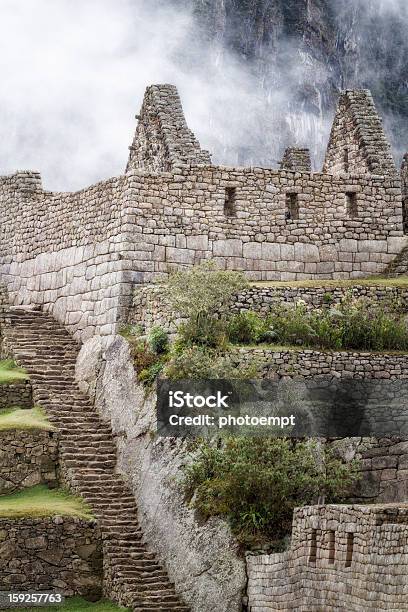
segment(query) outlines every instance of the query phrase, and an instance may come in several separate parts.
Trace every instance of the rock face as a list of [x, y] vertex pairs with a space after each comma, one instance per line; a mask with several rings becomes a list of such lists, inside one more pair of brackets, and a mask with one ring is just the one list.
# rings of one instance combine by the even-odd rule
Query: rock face
[[[281, 149], [295, 141], [296, 135], [302, 134], [302, 115], [317, 126], [324, 112], [332, 109], [337, 92], [342, 88], [366, 87], [372, 89], [376, 103], [387, 118], [387, 122], [396, 155], [401, 156], [403, 143], [407, 141], [408, 91], [407, 84], [408, 68], [408, 46], [406, 36], [407, 14], [404, 0], [389, 2], [382, 0], [253, 0], [181, 0], [183, 4], [192, 7], [201, 30], [204, 43], [214, 49], [220, 48], [233, 54], [244, 70], [250, 72], [258, 86], [258, 93], [268, 108], [268, 98], [275, 89], [288, 91], [289, 104], [285, 102], [283, 112], [287, 130], [281, 129], [279, 135]], [[243, 148], [237, 153], [243, 157], [242, 162], [251, 160], [259, 164], [268, 147], [272, 150], [276, 148], [275, 135], [266, 135], [254, 124], [256, 132], [252, 142], [255, 152]], [[309, 132], [311, 137], [320, 138], [318, 127]], [[293, 124], [293, 114], [298, 114], [298, 125]]]
[[122, 337], [116, 337], [107, 350], [97, 386], [96, 403], [98, 410], [103, 417], [111, 422], [114, 433], [118, 436], [118, 457], [120, 469], [129, 479], [138, 504], [139, 518], [146, 539], [159, 558], [165, 565], [171, 580], [175, 582], [176, 588], [194, 612], [238, 612], [241, 608], [241, 601], [246, 582], [245, 562], [237, 555], [237, 545], [226, 523], [217, 519], [212, 519], [203, 524], [195, 517], [194, 513], [184, 502], [177, 483], [180, 473], [180, 468], [188, 459], [188, 452], [184, 442], [172, 439], [154, 439], [154, 396], [147, 397], [144, 390], [137, 383], [127, 343]]

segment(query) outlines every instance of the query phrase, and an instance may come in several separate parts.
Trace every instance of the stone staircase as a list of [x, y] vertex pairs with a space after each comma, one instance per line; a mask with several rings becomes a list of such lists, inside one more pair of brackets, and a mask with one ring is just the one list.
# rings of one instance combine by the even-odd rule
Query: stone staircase
[[40, 311], [23, 309], [16, 306], [5, 313], [4, 334], [9, 348], [17, 361], [30, 374], [35, 404], [42, 406], [50, 419], [57, 427], [60, 433], [60, 459], [63, 469], [65, 482], [88, 502], [102, 529], [104, 553], [104, 594], [124, 606], [131, 607], [134, 612], [163, 611], [188, 612], [189, 608], [182, 603], [166, 573], [145, 543], [138, 521], [136, 502], [129, 487], [116, 471], [116, 447], [110, 426], [99, 417], [87, 396], [81, 393], [75, 382], [74, 369], [79, 347], [64, 328], [50, 316]]

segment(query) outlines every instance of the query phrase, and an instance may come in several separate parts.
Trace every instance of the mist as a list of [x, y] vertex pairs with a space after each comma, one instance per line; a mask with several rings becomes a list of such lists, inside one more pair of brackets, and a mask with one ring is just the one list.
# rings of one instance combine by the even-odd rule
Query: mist
[[[381, 53], [389, 52], [388, 33], [397, 19], [405, 26], [407, 13], [403, 0], [368, 0], [363, 20], [358, 0], [344, 0], [336, 13], [340, 31], [339, 40], [328, 61], [323, 51], [318, 54], [299, 37], [285, 35], [284, 24], [277, 24], [272, 43], [260, 42], [253, 57], [231, 45], [231, 31], [236, 25], [227, 22], [224, 3], [208, 2], [214, 10], [206, 24], [197, 16], [197, 0], [84, 0], [77, 2], [70, 0], [0, 0], [0, 61], [2, 80], [0, 95], [0, 174], [6, 174], [21, 168], [41, 171], [45, 188], [52, 190], [75, 190], [123, 172], [145, 88], [152, 83], [174, 83], [178, 87], [188, 122], [203, 146], [212, 152], [214, 162], [230, 165], [262, 165], [276, 167], [286, 145], [310, 146], [315, 168], [319, 169], [323, 158], [337, 93], [341, 86], [374, 86], [388, 77], [378, 73], [375, 56], [370, 62], [374, 40], [371, 30], [374, 26], [386, 35], [379, 44]], [[382, 91], [379, 97], [397, 154], [405, 147], [399, 134], [401, 112], [393, 111]], [[262, 4], [275, 11], [273, 0], [253, 0], [254, 5]], [[271, 19], [266, 12], [264, 22]]]

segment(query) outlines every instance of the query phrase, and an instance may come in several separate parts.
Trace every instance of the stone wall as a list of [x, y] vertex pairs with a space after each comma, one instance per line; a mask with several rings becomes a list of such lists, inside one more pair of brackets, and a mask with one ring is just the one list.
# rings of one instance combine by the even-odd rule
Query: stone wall
[[9, 291], [10, 301], [15, 304], [38, 304], [48, 310], [72, 332], [78, 337], [88, 337], [96, 332], [108, 336], [114, 328], [126, 293], [122, 278], [127, 264], [121, 261], [123, 246], [122, 208], [121, 200], [125, 178], [112, 179], [75, 193], [50, 193], [42, 190], [40, 176], [35, 173], [20, 173], [0, 179], [0, 208], [2, 220], [0, 250], [0, 274]]
[[408, 587], [406, 580], [408, 565], [408, 516], [406, 507], [329, 505], [298, 508], [294, 512], [291, 548], [287, 552], [271, 555], [247, 556], [249, 612], [265, 612], [272, 610], [291, 612], [302, 610], [317, 612], [321, 610], [359, 612], [366, 610], [370, 612], [391, 611], [400, 612], [407, 609]]
[[20, 408], [29, 409], [33, 407], [32, 389], [30, 381], [22, 381], [20, 382], [5, 384], [0, 384], [0, 410], [5, 408], [18, 407]]
[[401, 168], [402, 191], [403, 205], [403, 215], [404, 229], [404, 233], [408, 234], [408, 152], [404, 156]]
[[53, 517], [48, 518], [24, 518], [14, 519], [0, 518], [0, 591], [53, 591], [62, 592], [67, 596], [80, 595], [97, 597], [101, 595], [102, 573], [101, 538], [99, 530], [94, 521], [68, 517]]
[[361, 479], [356, 484], [349, 501], [358, 502], [382, 503], [387, 502], [405, 502], [408, 498], [408, 438], [398, 438], [394, 437], [388, 438], [348, 438], [331, 442], [342, 458], [349, 461], [355, 458], [359, 458], [361, 469]]
[[[82, 342], [97, 333], [108, 338], [115, 333], [130, 304], [132, 286], [165, 277], [171, 271], [212, 257], [222, 269], [244, 270], [251, 280], [290, 280], [314, 278], [356, 278], [382, 272], [408, 242], [403, 231], [401, 181], [390, 165], [383, 131], [370, 97], [364, 92], [345, 92], [340, 101], [338, 119], [329, 148], [326, 174], [257, 168], [229, 168], [210, 165], [210, 160], [186, 126], [176, 90], [169, 85], [151, 87], [147, 91], [126, 175], [99, 183], [75, 193], [55, 193], [42, 190], [40, 174], [33, 172], [19, 172], [0, 179], [0, 272], [13, 304], [39, 304], [49, 311]], [[338, 173], [331, 159], [349, 133], [359, 138], [356, 153], [364, 160], [351, 166], [348, 175]], [[368, 129], [359, 123], [361, 114], [367, 115]], [[350, 132], [346, 121], [350, 119], [354, 127]]]
[[[271, 286], [253, 285], [233, 296], [227, 308], [228, 312], [234, 314], [245, 311], [254, 311], [266, 316], [273, 306], [283, 302], [294, 303], [300, 300], [305, 301], [308, 308], [316, 308], [329, 307], [334, 304], [338, 304], [348, 296], [355, 298], [365, 298], [386, 303], [395, 301], [400, 303], [402, 309], [408, 308], [408, 286], [359, 285], [357, 280], [357, 284], [349, 287], [325, 285], [323, 281], [320, 286], [307, 287], [287, 286]], [[133, 303], [128, 316], [128, 323], [133, 324], [140, 324], [148, 330], [154, 325], [159, 325], [174, 333], [182, 320], [178, 314], [172, 311], [166, 299], [166, 284], [161, 284], [136, 287], [133, 298]]]
[[236, 347], [234, 351], [237, 363], [248, 366], [255, 360], [260, 363], [262, 376], [266, 378], [283, 377], [299, 377], [306, 378], [320, 376], [331, 376], [338, 378], [396, 380], [408, 378], [408, 354], [380, 353], [375, 353], [351, 351], [323, 351], [308, 349], [296, 349], [256, 348]]
[[[356, 278], [382, 272], [406, 243], [402, 230], [402, 203], [399, 179], [364, 176], [346, 178], [324, 174], [305, 174], [256, 168], [235, 169], [216, 167], [198, 167], [194, 169], [180, 169], [177, 175], [168, 173], [159, 175], [131, 173], [127, 175], [129, 183], [127, 210], [133, 222], [134, 252], [127, 255], [133, 262], [133, 280], [140, 283], [157, 280], [176, 268], [193, 265], [210, 257], [223, 269], [244, 270], [250, 280], [300, 280], [312, 278]], [[293, 197], [298, 201], [298, 218], [287, 218], [288, 199]], [[356, 212], [350, 215], [348, 211], [348, 196], [355, 193]], [[226, 200], [233, 197], [233, 213], [225, 211]]]
[[8, 304], [8, 295], [6, 287], [1, 281], [0, 284], [0, 359], [7, 358], [6, 349], [3, 345], [2, 325], [1, 325], [4, 312]]
[[290, 147], [285, 150], [282, 160], [280, 164], [281, 169], [294, 171], [297, 172], [311, 172], [311, 162], [310, 153], [309, 149], [303, 148]]
[[58, 438], [55, 432], [36, 430], [25, 430], [15, 429], [13, 430], [0, 431], [0, 495], [16, 492], [23, 489], [40, 484], [46, 484], [52, 488], [56, 486], [57, 482], [58, 452]]

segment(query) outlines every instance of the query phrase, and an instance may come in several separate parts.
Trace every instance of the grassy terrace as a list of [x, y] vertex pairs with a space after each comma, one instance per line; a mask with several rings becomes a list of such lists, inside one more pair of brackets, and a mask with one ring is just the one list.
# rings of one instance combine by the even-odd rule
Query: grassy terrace
[[36, 430], [53, 431], [55, 429], [47, 419], [43, 411], [40, 407], [34, 407], [32, 410], [15, 408], [5, 409], [0, 411], [0, 431], [13, 430]]
[[13, 360], [9, 359], [5, 360], [0, 360], [0, 384], [8, 384], [12, 383], [21, 382], [29, 379], [28, 374], [22, 369], [17, 366]]
[[254, 287], [288, 287], [304, 288], [323, 287], [341, 288], [343, 287], [366, 286], [397, 287], [408, 288], [408, 276], [401, 276], [393, 278], [380, 277], [376, 277], [372, 277], [355, 279], [340, 279], [336, 280], [328, 279], [320, 279], [293, 281], [259, 281], [251, 282], [250, 285]]
[[77, 517], [83, 519], [93, 519], [90, 509], [82, 499], [74, 496], [63, 490], [53, 490], [49, 489], [44, 485], [40, 485], [9, 495], [0, 496], [0, 518], [18, 519], [23, 518], [40, 518], [56, 516], [64, 516]]
[[[112, 602], [105, 600], [93, 603], [87, 601], [80, 597], [73, 597], [67, 599], [63, 605], [29, 608], [38, 612], [55, 612], [59, 611], [68, 612], [81, 612], [85, 611], [94, 612], [125, 612], [130, 609], [120, 607]], [[28, 608], [13, 608], [13, 610], [25, 610]]]

